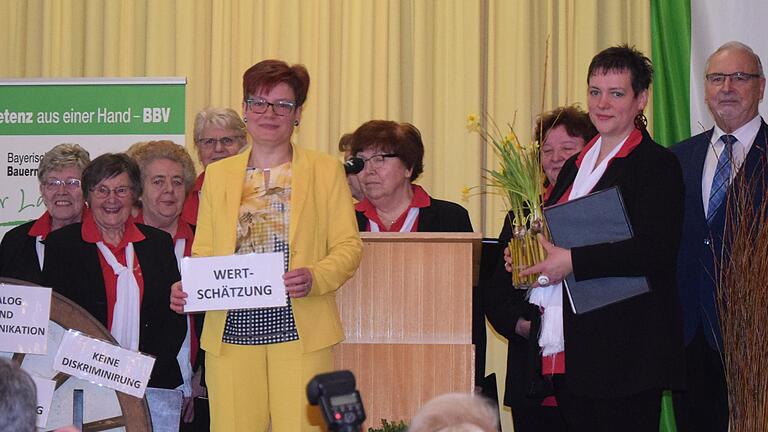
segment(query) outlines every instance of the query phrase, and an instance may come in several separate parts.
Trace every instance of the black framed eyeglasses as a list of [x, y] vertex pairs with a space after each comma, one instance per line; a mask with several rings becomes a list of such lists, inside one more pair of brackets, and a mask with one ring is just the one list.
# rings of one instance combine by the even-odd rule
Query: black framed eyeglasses
[[75, 191], [81, 188], [81, 180], [73, 178], [68, 178], [64, 180], [53, 178], [49, 178], [44, 182], [44, 186], [47, 191], [51, 192], [59, 190], [63, 186], [66, 190], [71, 191]]
[[713, 85], [721, 85], [725, 83], [726, 78], [730, 78], [733, 84], [744, 84], [755, 78], [761, 77], [761, 74], [755, 74], [743, 72], [735, 72], [730, 74], [722, 73], [712, 73], [705, 75], [706, 80]]
[[260, 114], [264, 114], [271, 105], [273, 111], [276, 115], [283, 116], [288, 115], [293, 112], [296, 107], [295, 102], [284, 100], [279, 100], [274, 102], [270, 102], [263, 98], [259, 97], [251, 97], [246, 100], [246, 110], [253, 113]]
[[367, 158], [364, 158], [358, 155], [358, 156], [364, 163], [364, 167], [369, 166], [375, 169], [380, 168], [384, 165], [386, 158], [396, 158], [400, 155], [396, 153], [389, 153], [387, 154], [379, 154], [373, 155]]

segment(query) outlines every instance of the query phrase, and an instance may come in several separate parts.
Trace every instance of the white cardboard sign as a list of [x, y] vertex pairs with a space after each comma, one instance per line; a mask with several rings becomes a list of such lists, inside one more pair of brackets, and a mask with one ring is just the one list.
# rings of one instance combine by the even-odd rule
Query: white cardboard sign
[[184, 258], [181, 264], [182, 288], [189, 295], [186, 299], [185, 312], [272, 307], [285, 306], [287, 303], [285, 289], [282, 277], [284, 273], [283, 253], [248, 254], [210, 257]]
[[37, 409], [36, 426], [40, 428], [45, 428], [50, 410], [56, 384], [55, 381], [38, 377], [33, 374], [31, 376], [37, 388], [37, 404], [36, 411]]
[[47, 337], [51, 299], [51, 289], [47, 288], [2, 284], [0, 288], [0, 351], [37, 354], [45, 354], [47, 350]]
[[70, 330], [65, 333], [54, 360], [53, 369], [139, 398], [143, 397], [156, 359], [150, 356], [86, 336], [76, 331]]

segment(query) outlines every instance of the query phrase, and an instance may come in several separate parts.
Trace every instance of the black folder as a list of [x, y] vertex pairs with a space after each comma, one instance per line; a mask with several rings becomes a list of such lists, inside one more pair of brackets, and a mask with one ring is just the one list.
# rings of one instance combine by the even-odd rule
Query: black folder
[[[544, 208], [544, 215], [554, 244], [560, 247], [567, 248], [620, 241], [633, 238], [633, 231], [618, 187], [612, 187], [560, 204]], [[595, 310], [650, 291], [646, 277], [607, 277], [576, 281], [573, 272], [565, 278], [564, 285], [574, 313], [580, 314]]]

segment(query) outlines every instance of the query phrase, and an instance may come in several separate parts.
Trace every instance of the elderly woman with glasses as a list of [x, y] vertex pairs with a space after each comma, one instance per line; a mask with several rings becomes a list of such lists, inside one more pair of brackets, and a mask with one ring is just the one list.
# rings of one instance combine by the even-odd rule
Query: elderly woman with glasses
[[471, 232], [472, 228], [468, 213], [461, 205], [433, 198], [421, 187], [412, 183], [419, 177], [423, 170], [424, 147], [419, 130], [411, 124], [380, 120], [371, 120], [360, 126], [353, 134], [351, 141], [351, 153], [364, 161], [364, 168], [357, 176], [365, 197], [355, 206], [359, 231], [390, 232]]
[[[205, 170], [211, 163], [234, 155], [241, 151], [247, 144], [245, 125], [242, 118], [233, 110], [229, 108], [206, 108], [198, 113], [195, 118], [193, 135], [200, 163]], [[196, 225], [199, 206], [199, 200], [205, 176], [205, 171], [203, 171], [197, 178], [187, 196], [180, 218], [191, 225]]]
[[[309, 76], [305, 67], [276, 60], [264, 60], [248, 69], [243, 75], [243, 106], [247, 128], [253, 143], [250, 149], [208, 167], [202, 194], [193, 257], [275, 252], [283, 254], [283, 279], [287, 294], [287, 305], [282, 307], [207, 312], [201, 343], [206, 352], [206, 381], [209, 392], [212, 430], [246, 430], [284, 432], [320, 431], [319, 416], [310, 422], [309, 413], [320, 414], [308, 406], [305, 393], [306, 384], [316, 374], [333, 370], [332, 347], [343, 339], [343, 331], [335, 301], [336, 290], [356, 271], [361, 255], [362, 245], [356, 228], [351, 196], [341, 163], [329, 155], [301, 148], [291, 143], [294, 129], [299, 125], [309, 86]], [[182, 313], [186, 295], [178, 283], [172, 293], [171, 308]]]
[[175, 388], [182, 384], [182, 378], [176, 357], [185, 334], [185, 319], [167, 309], [167, 302], [171, 285], [180, 279], [171, 238], [166, 232], [146, 225], [135, 223], [131, 215], [135, 200], [143, 193], [139, 169], [135, 162], [125, 154], [103, 154], [87, 165], [82, 176], [82, 190], [89, 208], [83, 215], [82, 222], [69, 225], [48, 235], [43, 273], [43, 283], [81, 306], [103, 324], [123, 348], [153, 355], [156, 359], [149, 383], [151, 387]]
[[6, 233], [0, 244], [0, 276], [18, 279], [39, 284], [42, 280], [42, 271], [45, 249], [44, 241], [51, 232], [70, 224], [80, 221], [83, 208], [83, 196], [81, 188], [81, 177], [83, 169], [90, 161], [89, 153], [77, 144], [65, 144], [57, 145], [47, 152], [40, 161], [38, 169], [38, 178], [40, 185], [40, 191], [46, 210], [38, 219], [19, 226]]

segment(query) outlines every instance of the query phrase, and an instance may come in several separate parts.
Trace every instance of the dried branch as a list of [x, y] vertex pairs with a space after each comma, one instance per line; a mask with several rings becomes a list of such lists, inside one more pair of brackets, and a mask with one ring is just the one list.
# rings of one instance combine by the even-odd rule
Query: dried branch
[[750, 175], [738, 174], [726, 201], [726, 218], [722, 249], [718, 251], [721, 258], [717, 264], [717, 298], [723, 342], [723, 359], [728, 391], [730, 430], [734, 432], [768, 431], [768, 220], [768, 199], [764, 199], [765, 189], [764, 179], [765, 159], [760, 169]]

